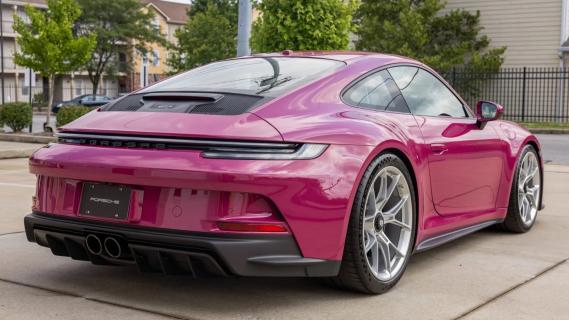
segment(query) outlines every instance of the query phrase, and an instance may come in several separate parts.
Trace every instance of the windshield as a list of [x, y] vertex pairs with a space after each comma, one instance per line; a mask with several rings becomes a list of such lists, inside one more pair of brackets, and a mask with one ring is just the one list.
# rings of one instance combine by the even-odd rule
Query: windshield
[[275, 97], [316, 79], [326, 76], [345, 65], [343, 62], [328, 59], [288, 57], [258, 57], [252, 58], [230, 60], [212, 63], [183, 73], [141, 90], [142, 93], [161, 91], [199, 91], [236, 92], [259, 95], [263, 95]]

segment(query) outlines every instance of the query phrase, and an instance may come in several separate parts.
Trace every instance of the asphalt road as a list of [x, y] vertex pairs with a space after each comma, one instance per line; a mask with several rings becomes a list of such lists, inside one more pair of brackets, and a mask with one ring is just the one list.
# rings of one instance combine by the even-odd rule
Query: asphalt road
[[52, 255], [48, 249], [26, 242], [21, 219], [30, 211], [30, 200], [35, 188], [34, 177], [27, 173], [26, 159], [0, 160], [0, 309], [0, 319], [288, 319], [559, 319], [567, 319], [569, 314], [567, 291], [569, 284], [569, 201], [569, 166], [550, 165], [546, 167], [545, 199], [548, 207], [541, 212], [533, 231], [520, 235], [508, 234], [492, 230], [484, 230], [430, 251], [414, 256], [403, 279], [392, 291], [380, 296], [369, 296], [332, 289], [314, 280], [302, 279], [213, 278], [195, 280], [183, 277], [140, 274], [134, 268], [98, 266]]
[[544, 161], [547, 163], [553, 163], [560, 164], [569, 165], [569, 135], [559, 134], [556, 135], [552, 134], [541, 134], [537, 136], [542, 146]]

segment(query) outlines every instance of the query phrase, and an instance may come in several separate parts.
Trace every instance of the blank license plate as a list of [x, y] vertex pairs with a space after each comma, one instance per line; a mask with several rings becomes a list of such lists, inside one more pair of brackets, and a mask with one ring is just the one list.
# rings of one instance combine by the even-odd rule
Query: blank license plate
[[104, 218], [123, 220], [127, 220], [131, 195], [131, 188], [126, 186], [94, 183], [84, 183], [82, 193], [79, 211], [80, 215]]

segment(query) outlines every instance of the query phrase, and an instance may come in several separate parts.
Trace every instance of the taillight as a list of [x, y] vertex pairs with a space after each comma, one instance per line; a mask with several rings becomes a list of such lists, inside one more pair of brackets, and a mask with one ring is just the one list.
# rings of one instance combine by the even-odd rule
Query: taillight
[[305, 160], [314, 159], [318, 157], [327, 149], [328, 145], [324, 144], [302, 144], [295, 148], [289, 149], [282, 148], [278, 149], [243, 148], [230, 148], [224, 147], [210, 148], [201, 154], [203, 158], [226, 159], [257, 160]]
[[238, 222], [218, 221], [216, 224], [219, 229], [223, 231], [248, 232], [287, 232], [286, 227], [281, 224], [256, 223]]

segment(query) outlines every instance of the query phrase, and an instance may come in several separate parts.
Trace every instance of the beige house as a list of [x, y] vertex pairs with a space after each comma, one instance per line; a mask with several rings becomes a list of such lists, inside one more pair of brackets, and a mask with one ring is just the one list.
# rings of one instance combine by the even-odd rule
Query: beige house
[[[447, 0], [448, 4], [445, 10], [449, 11], [455, 9], [465, 9], [472, 12], [480, 11], [481, 15], [480, 21], [483, 28], [482, 33], [488, 35], [491, 40], [491, 46], [496, 47], [507, 46], [503, 67], [561, 67], [563, 62], [563, 57], [569, 49], [569, 42], [567, 42], [569, 34], [569, 23], [568, 0]], [[569, 59], [565, 58], [566, 62], [565, 66], [569, 68]]]
[[24, 1], [2, 0], [2, 36], [3, 54], [2, 59], [4, 71], [2, 75], [4, 83], [3, 91], [4, 93], [3, 99], [5, 102], [24, 101], [28, 101], [30, 94], [30, 90], [32, 95], [38, 92], [42, 92], [43, 82], [40, 77], [32, 77], [32, 80], [36, 80], [32, 84], [32, 90], [29, 89], [29, 84], [23, 82], [26, 78], [27, 69], [16, 65], [13, 60], [14, 52], [18, 51], [16, 41], [16, 34], [12, 27], [14, 22], [13, 18], [15, 14], [25, 19], [26, 17], [23, 11], [23, 6], [29, 4], [41, 8], [47, 8], [46, 0], [30, 0]]
[[[123, 79], [125, 82], [122, 92], [129, 92], [154, 83], [163, 79], [170, 71], [166, 63], [169, 54], [168, 49], [159, 44], [151, 44], [146, 55], [139, 52], [134, 52], [133, 57], [134, 59], [133, 64], [132, 73]], [[188, 19], [187, 12], [190, 6], [186, 4], [157, 0], [141, 0], [145, 5], [145, 10], [153, 12], [154, 16], [153, 27], [165, 37], [168, 42], [175, 44], [177, 40], [175, 36], [176, 30], [185, 25]]]
[[[4, 102], [29, 101], [30, 95], [40, 94], [47, 90], [47, 82], [39, 76], [35, 74], [30, 77], [33, 81], [31, 90], [29, 84], [29, 70], [14, 64], [13, 57], [18, 48], [16, 42], [16, 35], [12, 27], [15, 14], [25, 19], [24, 7], [27, 3], [38, 8], [47, 8], [47, 0], [2, 0], [2, 36], [1, 41], [4, 47], [3, 54], [4, 71], [2, 75], [4, 79]], [[162, 79], [168, 71], [166, 64], [168, 53], [167, 49], [154, 43], [149, 49], [149, 53], [144, 57], [138, 53], [133, 54], [134, 58], [132, 72], [119, 74], [119, 76], [111, 78], [104, 75], [98, 89], [98, 93], [112, 97], [134, 90]], [[187, 11], [190, 5], [160, 0], [138, 0], [145, 4], [144, 9], [153, 11], [156, 17], [152, 23], [171, 43], [175, 42], [175, 30], [184, 25], [187, 20]], [[85, 71], [79, 71], [67, 75], [59, 76], [56, 81], [54, 101], [67, 100], [80, 95], [92, 93], [92, 85]]]

